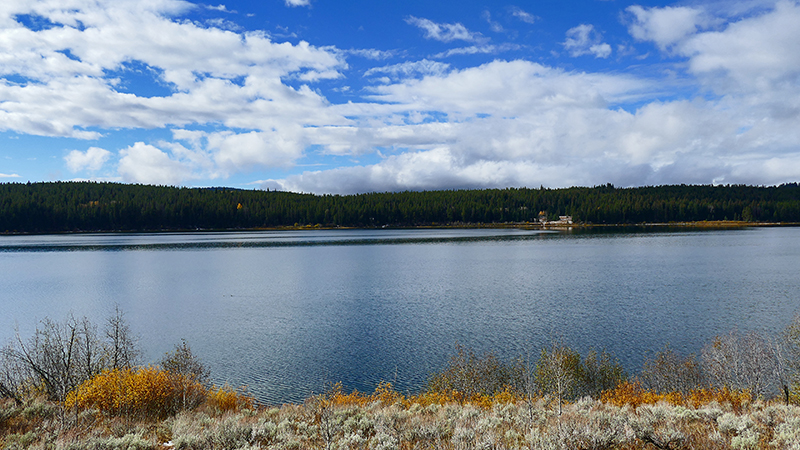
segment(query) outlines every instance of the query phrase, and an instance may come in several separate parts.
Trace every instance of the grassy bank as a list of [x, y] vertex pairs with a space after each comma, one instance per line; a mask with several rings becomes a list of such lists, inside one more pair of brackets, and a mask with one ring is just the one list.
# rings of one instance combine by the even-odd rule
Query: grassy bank
[[0, 444], [6, 449], [258, 449], [561, 449], [795, 449], [800, 447], [800, 407], [752, 400], [748, 394], [719, 391], [707, 393], [703, 402], [677, 401], [641, 390], [632, 397], [630, 388], [608, 393], [600, 401], [587, 397], [564, 405], [560, 414], [551, 397], [516, 398], [512, 395], [467, 399], [450, 396], [421, 395], [405, 397], [384, 383], [372, 394], [332, 392], [310, 398], [304, 403], [269, 408], [240, 406], [227, 410], [207, 403], [162, 420], [134, 419], [126, 416], [106, 415], [91, 409], [66, 414], [59, 404], [39, 401], [20, 407], [8, 401], [0, 404]]

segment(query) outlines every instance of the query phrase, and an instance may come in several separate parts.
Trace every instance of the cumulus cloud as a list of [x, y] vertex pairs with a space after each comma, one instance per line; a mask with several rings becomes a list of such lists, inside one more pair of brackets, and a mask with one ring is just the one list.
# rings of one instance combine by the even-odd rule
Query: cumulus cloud
[[[11, 130], [29, 134], [95, 139], [101, 134], [86, 128], [150, 128], [216, 121], [232, 126], [251, 121], [254, 113], [264, 118], [263, 123], [249, 128], [270, 127], [272, 121], [287, 117], [287, 109], [270, 107], [269, 100], [279, 104], [290, 98], [294, 115], [287, 118], [302, 122], [319, 117], [315, 111], [300, 111], [309, 107], [317, 111], [326, 100], [305, 85], [295, 89], [282, 82], [282, 78], [295, 78], [309, 83], [324, 79], [338, 78], [345, 63], [339, 54], [305, 44], [274, 43], [263, 32], [238, 33], [218, 28], [204, 28], [189, 22], [172, 20], [170, 15], [177, 14], [192, 6], [183, 2], [164, 0], [149, 2], [83, 2], [77, 0], [69, 4], [51, 2], [5, 9], [0, 18], [7, 26], [0, 29], [0, 42], [9, 42], [8, 49], [0, 53], [0, 76], [19, 76], [31, 81], [23, 84], [0, 83], [0, 130]], [[171, 96], [141, 97], [116, 90], [114, 74], [123, 64], [132, 61], [152, 69], [151, 73], [159, 77], [155, 82], [171, 88]], [[28, 29], [14, 18], [23, 13], [35, 13], [61, 26], [40, 30]]]
[[598, 74], [572, 73], [535, 63], [524, 61], [502, 61], [498, 60], [478, 67], [452, 71], [443, 76], [432, 76], [373, 88], [374, 93], [370, 98], [381, 101], [404, 104], [413, 109], [432, 109], [470, 116], [477, 114], [493, 114], [508, 117], [515, 117], [530, 114], [532, 108], [550, 108], [563, 106], [586, 107], [605, 107], [612, 104], [633, 99], [636, 94], [653, 88], [648, 82], [628, 76], [613, 76]]
[[16, 174], [10, 174], [0, 173], [0, 178], [20, 178], [20, 175]]
[[[714, 77], [716, 82], [726, 82], [721, 88], [734, 88], [738, 90], [751, 90], [796, 89], [798, 76], [800, 76], [800, 27], [795, 26], [800, 20], [800, 4], [788, 1], [779, 1], [774, 9], [754, 17], [743, 19], [730, 24], [722, 30], [697, 33], [687, 38], [677, 50], [689, 58], [689, 70], [696, 75]], [[733, 82], [735, 86], [726, 83]]]
[[690, 35], [695, 33], [700, 28], [709, 25], [710, 19], [700, 8], [682, 7], [647, 8], [637, 5], [632, 5], [625, 10], [633, 16], [633, 20], [629, 26], [629, 31], [634, 38], [643, 41], [653, 41], [662, 51], [668, 49]]
[[64, 157], [66, 164], [70, 171], [75, 172], [86, 170], [92, 171], [92, 172], [100, 170], [105, 163], [111, 156], [111, 151], [96, 147], [91, 147], [84, 152], [73, 150]]
[[457, 40], [461, 40], [469, 42], [482, 42], [486, 40], [480, 33], [469, 31], [465, 26], [460, 23], [437, 23], [425, 18], [419, 18], [414, 16], [410, 16], [405, 19], [408, 24], [413, 25], [421, 29], [425, 32], [425, 38], [445, 42], [451, 42]]
[[599, 33], [595, 30], [593, 25], [587, 24], [582, 24], [568, 30], [566, 34], [566, 40], [563, 44], [566, 50], [569, 51], [571, 56], [576, 57], [583, 55], [589, 54], [593, 55], [597, 58], [606, 58], [611, 55], [612, 50], [609, 44], [602, 42], [602, 38]]
[[[751, 16], [740, 18], [716, 29], [704, 31], [696, 27], [670, 35], [658, 34], [649, 24], [643, 35], [661, 48], [669, 45], [669, 52], [687, 58], [688, 70], [706, 89], [721, 96], [720, 107], [737, 112], [741, 118], [740, 128], [744, 130], [740, 140], [751, 139], [751, 146], [758, 141], [765, 142], [786, 138], [782, 148], [792, 142], [797, 145], [795, 128], [789, 124], [800, 117], [800, 97], [797, 82], [800, 77], [800, 30], [796, 25], [800, 19], [800, 4], [790, 1], [778, 1], [774, 7]], [[676, 11], [646, 10], [648, 17], [673, 16]], [[702, 17], [698, 12], [692, 12], [692, 17]], [[768, 127], [774, 135], [764, 133]], [[757, 139], [749, 137], [755, 135], [761, 136]], [[651, 20], [642, 23], [651, 24]], [[702, 19], [707, 22], [713, 19]]]
[[191, 171], [186, 165], [170, 157], [167, 153], [156, 147], [138, 141], [133, 145], [119, 152], [120, 158], [118, 171], [122, 178], [126, 182], [160, 185], [178, 185], [191, 177]]

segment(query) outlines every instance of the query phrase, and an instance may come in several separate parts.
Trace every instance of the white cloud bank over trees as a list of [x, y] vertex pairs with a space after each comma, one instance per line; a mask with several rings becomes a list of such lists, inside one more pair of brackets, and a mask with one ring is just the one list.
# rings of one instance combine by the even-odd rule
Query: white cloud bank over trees
[[[0, 5], [0, 131], [93, 140], [117, 129], [169, 129], [173, 139], [69, 152], [63, 162], [71, 174], [106, 171], [107, 178], [154, 184], [183, 184], [273, 168], [291, 168], [309, 156], [372, 157], [378, 162], [309, 171], [261, 182], [263, 187], [318, 193], [345, 193], [386, 190], [613, 184], [716, 183], [776, 184], [800, 179], [800, 4], [782, 0], [765, 9], [731, 19], [698, 7], [628, 8], [623, 16], [635, 45], [651, 43], [665, 56], [680, 58], [668, 77], [570, 71], [523, 60], [498, 60], [465, 69], [426, 59], [373, 68], [361, 74], [349, 73], [344, 51], [330, 47], [275, 42], [264, 32], [235, 32], [178, 19], [193, 4], [175, 0], [132, 1], [49, 0], [9, 2]], [[568, 30], [564, 48], [574, 57], [610, 58], [612, 49], [589, 23]], [[447, 42], [460, 40], [488, 45], [488, 39], [458, 23], [449, 24], [408, 16], [407, 23], [424, 31], [426, 38]], [[118, 74], [133, 62], [155, 74], [166, 95], [148, 97], [125, 91]], [[368, 82], [360, 102], [334, 103], [314, 83], [350, 77]], [[21, 24], [19, 15], [29, 15], [50, 26], [32, 27]], [[535, 22], [530, 14], [514, 10], [520, 20]], [[695, 95], [669, 95], [688, 86]], [[287, 1], [287, 5], [308, 6], [308, 1]]]

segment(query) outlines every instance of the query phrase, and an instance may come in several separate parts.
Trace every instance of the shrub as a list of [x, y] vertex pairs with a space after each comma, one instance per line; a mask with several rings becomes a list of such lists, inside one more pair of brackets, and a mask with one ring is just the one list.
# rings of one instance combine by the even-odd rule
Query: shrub
[[562, 411], [562, 400], [576, 398], [578, 391], [578, 382], [584, 377], [580, 354], [559, 341], [554, 341], [550, 349], [542, 349], [540, 358], [536, 365], [535, 379], [537, 384], [543, 392], [556, 397], [558, 404], [559, 416]]
[[750, 392], [746, 390], [731, 390], [725, 387], [717, 389], [713, 388], [694, 389], [685, 395], [680, 392], [655, 392], [645, 389], [640, 381], [623, 381], [616, 388], [602, 392], [600, 401], [619, 407], [628, 405], [635, 408], [645, 404], [653, 405], [663, 401], [675, 406], [682, 405], [691, 406], [695, 408], [714, 402], [722, 404], [730, 404], [734, 410], [739, 411], [747, 404], [753, 400]]
[[185, 402], [187, 397], [198, 398], [205, 398], [206, 389], [203, 385], [180, 374], [171, 373], [151, 366], [134, 369], [129, 368], [107, 370], [84, 382], [66, 396], [65, 407], [69, 409], [75, 408], [82, 409], [94, 408], [107, 415], [115, 415], [132, 416], [144, 419], [164, 418], [177, 412]]
[[707, 384], [700, 364], [693, 355], [682, 357], [676, 353], [667, 345], [664, 349], [656, 353], [653, 358], [644, 361], [641, 377], [642, 382], [647, 389], [658, 393], [679, 392], [686, 396], [692, 389], [697, 389]]
[[612, 389], [627, 378], [627, 376], [620, 362], [610, 354], [604, 350], [598, 352], [592, 349], [584, 359], [582, 365], [582, 370], [579, 371], [578, 386], [578, 397], [589, 396], [597, 400], [604, 390]]
[[136, 344], [136, 340], [125, 323], [123, 314], [117, 306], [113, 316], [108, 319], [102, 334], [98, 332], [98, 328], [85, 317], [79, 319], [70, 314], [64, 322], [57, 322], [47, 318], [42, 320], [31, 338], [26, 341], [17, 335], [15, 341], [0, 350], [0, 396], [12, 398], [19, 404], [41, 395], [53, 401], [64, 401], [67, 392], [106, 369], [129, 367], [133, 366], [140, 353]]
[[640, 381], [622, 381], [616, 388], [609, 390], [603, 392], [600, 397], [601, 402], [610, 404], [619, 407], [629, 405], [635, 408], [644, 404], [654, 404], [663, 401], [673, 404], [684, 404], [684, 397], [679, 393], [675, 392], [671, 393], [657, 393], [644, 389]]
[[704, 368], [713, 385], [719, 387], [726, 387], [733, 390], [749, 390], [755, 396], [759, 398], [769, 398], [781, 391], [782, 387], [780, 376], [781, 361], [776, 348], [767, 337], [754, 332], [743, 334], [734, 331], [726, 335], [717, 336], [703, 349], [702, 356]]
[[159, 364], [163, 369], [171, 373], [180, 375], [206, 385], [209, 379], [209, 375], [208, 371], [204, 365], [196, 355], [192, 351], [185, 340], [182, 340], [180, 345], [176, 345], [174, 351], [166, 354], [161, 360]]
[[223, 387], [213, 387], [208, 390], [206, 394], [206, 404], [211, 407], [222, 412], [226, 412], [239, 411], [245, 409], [252, 409], [255, 405], [255, 399], [243, 388], [235, 389], [225, 384]]
[[517, 363], [506, 363], [498, 359], [494, 354], [490, 353], [480, 356], [458, 344], [456, 348], [456, 354], [451, 357], [446, 367], [440, 372], [436, 373], [429, 379], [427, 389], [428, 393], [443, 394], [458, 392], [469, 398], [479, 395], [490, 396], [503, 392], [510, 386], [520, 386], [524, 369], [522, 365]]

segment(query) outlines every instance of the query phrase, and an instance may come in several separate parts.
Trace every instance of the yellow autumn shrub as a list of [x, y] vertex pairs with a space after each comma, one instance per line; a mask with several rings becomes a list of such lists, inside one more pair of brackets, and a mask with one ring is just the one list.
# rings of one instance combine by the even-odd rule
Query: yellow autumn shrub
[[425, 391], [418, 394], [405, 395], [395, 390], [392, 384], [388, 382], [381, 382], [372, 394], [362, 393], [356, 390], [346, 393], [340, 383], [336, 383], [329, 388], [327, 393], [314, 398], [316, 403], [328, 406], [353, 406], [364, 407], [376, 401], [386, 405], [399, 404], [405, 407], [410, 407], [415, 404], [424, 407], [435, 404], [440, 405], [455, 403], [463, 405], [468, 404], [489, 409], [497, 404], [515, 403], [524, 400], [509, 387], [493, 395], [487, 395], [479, 393], [468, 395], [456, 390], [444, 391]]
[[206, 394], [206, 405], [223, 412], [236, 411], [255, 407], [255, 400], [251, 395], [246, 392], [244, 388], [235, 389], [227, 385], [220, 387], [212, 387]]
[[168, 372], [156, 367], [148, 366], [144, 367], [107, 370], [84, 382], [67, 395], [65, 402], [67, 408], [87, 409], [91, 408], [99, 410], [103, 414], [121, 416], [134, 416], [144, 418], [163, 418], [187, 406], [187, 399], [205, 398], [206, 390], [203, 385], [185, 376]]
[[662, 394], [649, 391], [644, 389], [639, 381], [630, 381], [626, 380], [618, 384], [616, 388], [601, 392], [600, 401], [620, 407], [627, 405], [637, 407], [643, 404], [654, 404], [663, 401], [672, 404], [683, 404], [684, 400], [683, 395], [678, 392], [673, 392]]
[[752, 400], [752, 394], [746, 390], [731, 390], [726, 387], [720, 388], [704, 388], [691, 390], [687, 396], [679, 392], [657, 393], [645, 390], [639, 381], [624, 381], [613, 389], [604, 391], [601, 395], [600, 400], [605, 403], [611, 404], [620, 407], [627, 405], [637, 407], [643, 404], [655, 404], [659, 402], [665, 402], [675, 406], [680, 405], [692, 406], [696, 408], [714, 401], [723, 404], [730, 404], [733, 409], [737, 411]]

